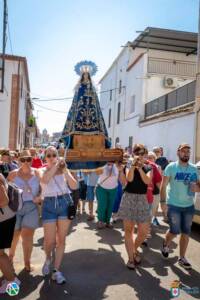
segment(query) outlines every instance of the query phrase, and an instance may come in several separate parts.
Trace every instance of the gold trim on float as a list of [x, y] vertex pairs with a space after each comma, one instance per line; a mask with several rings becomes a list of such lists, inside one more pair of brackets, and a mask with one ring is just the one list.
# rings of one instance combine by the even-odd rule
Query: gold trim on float
[[96, 132], [98, 131], [92, 132], [86, 132], [88, 133], [80, 131], [75, 131], [77, 132], [72, 132], [68, 134], [61, 137], [61, 139], [63, 139], [72, 135], [100, 135], [104, 136], [106, 140], [109, 140], [109, 137], [106, 136], [102, 133]]
[[74, 173], [75, 172], [83, 172], [87, 173], [99, 171], [103, 170], [103, 168], [104, 168], [106, 164], [104, 166], [94, 169], [77, 169], [75, 170], [67, 168], [70, 172]]

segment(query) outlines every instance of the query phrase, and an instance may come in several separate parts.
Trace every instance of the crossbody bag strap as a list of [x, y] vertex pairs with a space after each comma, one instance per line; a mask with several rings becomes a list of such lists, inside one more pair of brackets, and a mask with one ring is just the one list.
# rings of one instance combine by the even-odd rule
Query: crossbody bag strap
[[62, 194], [63, 196], [65, 194], [57, 181], [56, 180], [54, 175], [52, 178], [56, 185], [58, 187]]
[[96, 185], [99, 186], [101, 185], [111, 177], [113, 169], [113, 165], [112, 168], [110, 171], [109, 175], [105, 178], [99, 183]]

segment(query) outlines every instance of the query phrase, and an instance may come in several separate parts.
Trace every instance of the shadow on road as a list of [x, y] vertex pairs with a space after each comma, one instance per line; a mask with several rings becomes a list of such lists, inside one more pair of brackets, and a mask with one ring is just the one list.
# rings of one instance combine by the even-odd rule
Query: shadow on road
[[[108, 286], [123, 285], [128, 285], [132, 290], [132, 295], [133, 299], [142, 299], [147, 300], [158, 299], [169, 299], [169, 291], [160, 286], [160, 279], [154, 277], [146, 270], [141, 268], [136, 271], [130, 271], [124, 266], [124, 262], [119, 252], [99, 248], [98, 252], [91, 249], [77, 250], [65, 255], [63, 270], [68, 279], [66, 285], [58, 287], [54, 284], [50, 284], [50, 281], [46, 280], [40, 290], [40, 297], [35, 300], [63, 299], [82, 300], [86, 299], [89, 300], [98, 300], [107, 299], [106, 290]], [[113, 299], [119, 299], [116, 294], [113, 290]], [[145, 289], [143, 283], [143, 282], [145, 282]]]

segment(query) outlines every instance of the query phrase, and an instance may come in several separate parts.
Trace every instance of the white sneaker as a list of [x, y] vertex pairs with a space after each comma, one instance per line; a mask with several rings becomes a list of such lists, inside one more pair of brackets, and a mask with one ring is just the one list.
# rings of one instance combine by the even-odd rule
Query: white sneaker
[[46, 260], [42, 268], [42, 272], [43, 276], [46, 276], [50, 274], [50, 264], [51, 264], [50, 260]]
[[66, 281], [65, 277], [63, 275], [60, 271], [55, 271], [57, 272], [53, 272], [52, 275], [52, 280], [56, 281], [58, 285], [59, 284], [64, 284]]
[[5, 278], [2, 282], [2, 285], [0, 287], [0, 294], [5, 294], [8, 286], [8, 284], [12, 283], [16, 283], [19, 287], [21, 283], [21, 282], [16, 276], [14, 280], [15, 281], [7, 281]]

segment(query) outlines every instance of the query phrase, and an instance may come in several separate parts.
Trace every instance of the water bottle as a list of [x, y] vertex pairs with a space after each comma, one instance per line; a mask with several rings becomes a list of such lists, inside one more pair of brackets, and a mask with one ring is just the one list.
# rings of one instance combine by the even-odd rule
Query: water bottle
[[194, 194], [196, 193], [192, 192], [192, 186], [196, 185], [197, 181], [197, 175], [194, 173], [190, 178], [190, 180], [188, 186], [188, 196], [193, 197], [196, 195]]

